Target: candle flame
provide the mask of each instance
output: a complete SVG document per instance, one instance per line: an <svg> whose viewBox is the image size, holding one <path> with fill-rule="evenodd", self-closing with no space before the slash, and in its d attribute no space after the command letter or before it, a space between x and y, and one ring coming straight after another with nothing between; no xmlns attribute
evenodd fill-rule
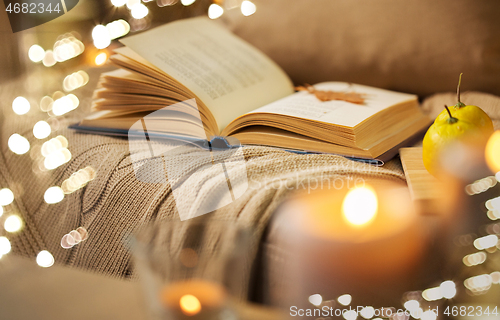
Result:
<svg viewBox="0 0 500 320"><path fill-rule="evenodd" d="M355 226L362 226L371 222L377 214L378 206L378 200L375 191L370 187L363 186L355 188L349 191L344 199L342 206L342 211L345 219L351 224Z"/></svg>
<svg viewBox="0 0 500 320"><path fill-rule="evenodd" d="M192 316L198 314L201 310L201 305L200 301L194 296L189 294L181 297L180 302L180 306L183 313L189 316Z"/></svg>

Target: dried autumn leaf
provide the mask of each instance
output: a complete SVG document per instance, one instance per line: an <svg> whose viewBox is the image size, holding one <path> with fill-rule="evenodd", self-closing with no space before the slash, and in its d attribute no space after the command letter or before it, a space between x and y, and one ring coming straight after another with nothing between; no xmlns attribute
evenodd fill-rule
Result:
<svg viewBox="0 0 500 320"><path fill-rule="evenodd" d="M340 100L357 104L363 104L365 100L365 94L362 94L354 92L345 92L329 91L317 90L312 86L307 84L304 86L297 86L295 89L298 91L307 91L312 94L313 94L321 101L325 101Z"/></svg>

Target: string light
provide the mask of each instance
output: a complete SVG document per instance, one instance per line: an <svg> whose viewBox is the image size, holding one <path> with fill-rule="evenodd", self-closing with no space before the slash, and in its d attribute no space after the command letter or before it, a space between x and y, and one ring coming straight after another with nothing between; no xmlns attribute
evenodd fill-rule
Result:
<svg viewBox="0 0 500 320"><path fill-rule="evenodd" d="M47 96L45 96L41 99L39 107L41 111L46 112L51 111L53 106L54 101L51 97Z"/></svg>
<svg viewBox="0 0 500 320"><path fill-rule="evenodd" d="M68 162L71 158L71 152L67 149L68 143L66 138L62 136L57 136L57 137L45 142L41 148L41 153L45 158L43 162L44 167L48 170L54 169Z"/></svg>
<svg viewBox="0 0 500 320"><path fill-rule="evenodd" d="M79 170L71 175L68 179L64 180L62 184L61 183L61 188L65 194L69 194L85 186L87 183L95 178L95 170L90 166Z"/></svg>
<svg viewBox="0 0 500 320"><path fill-rule="evenodd" d="M69 249L83 241L85 241L88 237L88 233L86 229L82 227L80 227L75 230L73 230L67 234L62 237L61 242L61 246L65 249Z"/></svg>
<svg viewBox="0 0 500 320"><path fill-rule="evenodd" d="M485 262L487 257L486 253L482 252L477 252L479 253L470 254L465 256L462 261L463 261L464 265L469 266L467 267L475 266L481 264Z"/></svg>
<svg viewBox="0 0 500 320"><path fill-rule="evenodd" d="M316 306L320 306L323 300L321 295L319 294L315 294L310 296L309 296L308 300L312 305Z"/></svg>
<svg viewBox="0 0 500 320"><path fill-rule="evenodd" d="M21 218L17 215L11 215L5 220L4 224L4 228L7 232L14 233L19 231L20 230L21 230L23 223Z"/></svg>
<svg viewBox="0 0 500 320"><path fill-rule="evenodd" d="M24 154L28 152L30 148L30 144L28 140L22 136L16 133L12 135L11 135L8 140L8 146L11 151L16 154L20 155Z"/></svg>
<svg viewBox="0 0 500 320"><path fill-rule="evenodd" d="M44 194L44 199L47 204L53 204L61 202L64 198L64 194L63 190L59 187L58 186L55 186L48 188Z"/></svg>
<svg viewBox="0 0 500 320"><path fill-rule="evenodd" d="M107 24L106 27L110 36L111 40L124 36L130 32L130 26L128 22L122 19L118 19L120 20L117 20ZM132 10L132 14L133 16L133 12Z"/></svg>
<svg viewBox="0 0 500 320"><path fill-rule="evenodd" d="M246 0L241 3L241 11L244 16L249 16L255 13L256 11L256 6L253 2Z"/></svg>
<svg viewBox="0 0 500 320"><path fill-rule="evenodd" d="M352 296L348 294L344 294L344 295L339 296L337 300L340 304L346 306L350 304L352 300Z"/></svg>
<svg viewBox="0 0 500 320"><path fill-rule="evenodd" d="M422 292L422 296L425 300L430 301L434 301L439 300L443 298L443 295L440 287L433 287L435 288L430 288L425 290Z"/></svg>
<svg viewBox="0 0 500 320"><path fill-rule="evenodd" d="M67 113L77 108L79 104L79 99L73 94L69 94L66 96L64 96L54 101L52 108L52 111L54 115L59 116Z"/></svg>
<svg viewBox="0 0 500 320"><path fill-rule="evenodd" d="M47 50L45 53L45 55L42 61L43 65L47 67L51 67L55 65L57 62L55 58L52 50Z"/></svg>
<svg viewBox="0 0 500 320"><path fill-rule="evenodd" d="M19 96L14 99L12 103L12 108L15 113L19 115L23 115L30 111L30 105L29 101L25 98L21 96Z"/></svg>
<svg viewBox="0 0 500 320"><path fill-rule="evenodd" d="M363 318L367 319L371 319L375 314L375 310L372 306L368 306L361 309L360 314Z"/></svg>
<svg viewBox="0 0 500 320"><path fill-rule="evenodd" d="M70 35L59 40L54 44L53 52L53 56L56 62L63 62L73 58L83 53L85 47L83 43L79 40L74 37L75 36Z"/></svg>
<svg viewBox="0 0 500 320"><path fill-rule="evenodd" d="M9 240L5 237L4 236L0 236L0 255L3 255L8 254L11 250L11 244Z"/></svg>
<svg viewBox="0 0 500 320"><path fill-rule="evenodd" d="M440 284L440 288L443 298L447 299L451 299L457 294L456 285L453 281L449 280L447 281L445 281Z"/></svg>
<svg viewBox="0 0 500 320"><path fill-rule="evenodd" d="M6 206L10 204L14 201L14 195L12 191L8 188L4 188L0 190L0 205L2 206Z"/></svg>
<svg viewBox="0 0 500 320"><path fill-rule="evenodd" d="M481 250L490 248L496 246L498 242L498 237L495 235L489 235L487 236L481 237L476 239L473 244L476 249Z"/></svg>
<svg viewBox="0 0 500 320"><path fill-rule="evenodd" d="M128 9L132 10L133 6L137 5L135 4L140 4L141 0L127 0L126 5Z"/></svg>
<svg viewBox="0 0 500 320"><path fill-rule="evenodd" d="M157 0L157 5L160 7L171 6L177 3L179 1L177 0Z"/></svg>
<svg viewBox="0 0 500 320"><path fill-rule="evenodd" d="M208 11L208 15L210 19L216 19L222 16L224 12L224 9L219 5L214 3L210 5Z"/></svg>
<svg viewBox="0 0 500 320"><path fill-rule="evenodd" d="M463 285L473 293L476 294L480 294L484 293L488 290L489 290L492 284L492 277L488 274L484 274L472 277L471 277L465 280Z"/></svg>
<svg viewBox="0 0 500 320"><path fill-rule="evenodd" d="M92 35L94 46L98 49L103 49L109 46L111 42L111 37L107 28L103 25L98 25L93 28Z"/></svg>
<svg viewBox="0 0 500 320"><path fill-rule="evenodd" d="M33 130L33 135L38 139L43 139L49 136L51 132L51 128L49 124L45 121L39 121L34 125Z"/></svg>
<svg viewBox="0 0 500 320"><path fill-rule="evenodd" d="M181 0L181 2L184 6L188 6L194 3L196 0Z"/></svg>
<svg viewBox="0 0 500 320"><path fill-rule="evenodd" d="M116 7L121 7L127 3L127 0L111 0L111 3Z"/></svg>
<svg viewBox="0 0 500 320"><path fill-rule="evenodd" d="M36 258L36 263L41 267L48 268L46 267L50 267L55 263L54 258L50 252L46 250L44 250L39 252Z"/></svg>
<svg viewBox="0 0 500 320"><path fill-rule="evenodd" d="M42 61L45 55L45 50L40 46L35 44L30 47L28 51L28 55L29 59L33 62L38 63Z"/></svg>
<svg viewBox="0 0 500 320"><path fill-rule="evenodd" d="M63 82L63 87L66 92L69 92L79 88L87 84L89 80L89 76L88 75L85 71L81 70L76 72L75 72L65 77L64 81Z"/></svg>
<svg viewBox="0 0 500 320"><path fill-rule="evenodd" d="M97 55L95 59L95 64L99 66L99 65L103 65L107 60L108 57L106 53L104 52L102 52Z"/></svg>
<svg viewBox="0 0 500 320"><path fill-rule="evenodd" d="M135 4L131 9L131 14L133 18L137 19L141 19L147 16L149 12L148 8L143 4L141 3L137 3L139 4Z"/></svg>

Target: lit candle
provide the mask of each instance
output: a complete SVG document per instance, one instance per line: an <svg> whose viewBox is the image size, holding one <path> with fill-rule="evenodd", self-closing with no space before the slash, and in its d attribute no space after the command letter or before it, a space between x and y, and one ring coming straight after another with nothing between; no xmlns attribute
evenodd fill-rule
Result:
<svg viewBox="0 0 500 320"><path fill-rule="evenodd" d="M284 220L279 222L289 226L284 237L294 255L294 278L299 279L300 297L293 298L302 301L311 294L320 293L328 299L332 299L349 292L354 298L367 297L366 303L387 302L388 294L399 299L404 287L412 289L415 274L426 248L428 228L424 226L423 219L414 210L407 186L401 183L383 181L361 186L349 188L346 180L343 189L337 190L325 190L297 196L283 206L277 218Z"/></svg>
<svg viewBox="0 0 500 320"><path fill-rule="evenodd" d="M197 279L175 282L168 285L162 290L160 298L163 305L172 318L172 320L191 319L189 320L200 319L208 320L211 319L218 319L226 304L226 290L220 285L216 283Z"/></svg>

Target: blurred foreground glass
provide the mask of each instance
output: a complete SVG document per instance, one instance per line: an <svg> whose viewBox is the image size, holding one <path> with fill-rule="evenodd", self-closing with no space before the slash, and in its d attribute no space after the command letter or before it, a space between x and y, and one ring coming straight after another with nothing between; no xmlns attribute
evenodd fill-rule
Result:
<svg viewBox="0 0 500 320"><path fill-rule="evenodd" d="M150 310L152 319L178 320L182 319L225 320L238 319L232 307L237 301L246 299L248 290L248 272L251 262L248 248L250 236L250 230L242 228L233 223L214 221L203 223L189 222L162 222L146 227L132 237L131 246L134 259Z"/></svg>

